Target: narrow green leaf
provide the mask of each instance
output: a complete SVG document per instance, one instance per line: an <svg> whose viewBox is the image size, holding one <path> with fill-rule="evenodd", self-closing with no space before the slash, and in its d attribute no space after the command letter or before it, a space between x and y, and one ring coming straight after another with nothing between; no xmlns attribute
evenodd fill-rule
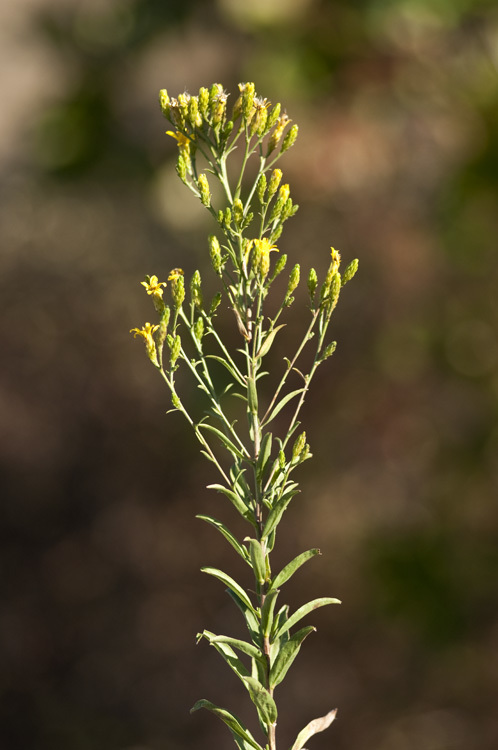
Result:
<svg viewBox="0 0 498 750"><path fill-rule="evenodd" d="M261 626L264 636L268 636L270 634L273 624L275 603L279 592L278 588L272 586L272 587L266 595L261 610Z"/></svg>
<svg viewBox="0 0 498 750"><path fill-rule="evenodd" d="M200 514L195 517L205 521L208 523L219 531L245 561L250 564L247 549L239 542L222 522L212 516Z"/></svg>
<svg viewBox="0 0 498 750"><path fill-rule="evenodd" d="M263 722L269 725L274 724L277 719L277 708L275 702L270 694L258 680L251 677L245 677L243 681L246 683L251 699L258 711L258 713Z"/></svg>
<svg viewBox="0 0 498 750"><path fill-rule="evenodd" d="M247 742L250 746L256 750L263 750L246 727L241 722L235 715L225 709L219 707L206 699L202 699L197 701L190 711L192 713L202 708L205 708L219 717L229 728L232 733Z"/></svg>
<svg viewBox="0 0 498 750"><path fill-rule="evenodd" d="M251 377L247 377L247 392L248 410L250 414L258 414L258 395L256 386L255 379Z"/></svg>
<svg viewBox="0 0 498 750"><path fill-rule="evenodd" d="M230 453L235 456L242 459L245 458L243 454L227 436L222 432L213 426L204 422L202 422L197 425L197 429L202 428L207 430L216 436L225 446Z"/></svg>
<svg viewBox="0 0 498 750"><path fill-rule="evenodd" d="M215 568L205 566L201 568L201 571L210 575L216 578L226 585L230 590L235 592L240 599L254 612L252 604L246 592L236 581L227 574L220 570Z"/></svg>
<svg viewBox="0 0 498 750"><path fill-rule="evenodd" d="M208 489L213 489L225 495L232 503L241 516L242 514L245 518L249 508L239 494L219 484L212 484L207 486Z"/></svg>
<svg viewBox="0 0 498 750"><path fill-rule="evenodd" d="M281 627L276 634L276 638L280 637L284 632L292 627L301 619L310 612L320 607L330 604L338 604L342 603L338 599L329 597L323 597L311 601L303 605L291 615Z"/></svg>
<svg viewBox="0 0 498 750"><path fill-rule="evenodd" d="M334 709L324 716L312 721L299 733L297 738L291 749L292 750L303 750L305 744L309 738L318 733L323 731L329 727L336 717L337 709Z"/></svg>
<svg viewBox="0 0 498 750"><path fill-rule="evenodd" d="M272 433L267 432L263 437L257 462L257 475L260 480L265 470L266 466L271 454L272 444Z"/></svg>
<svg viewBox="0 0 498 750"><path fill-rule="evenodd" d="M297 655L304 640L311 632L315 631L314 626L307 626L296 633L282 646L271 668L269 682L272 689L281 683Z"/></svg>
<svg viewBox="0 0 498 750"><path fill-rule="evenodd" d="M241 679L244 677L249 676L249 671L230 646L226 643L212 640L217 636L209 631L206 630L199 634L197 641L201 637L205 637L209 644L213 646L224 659L230 667L237 675Z"/></svg>
<svg viewBox="0 0 498 750"><path fill-rule="evenodd" d="M262 535L262 539L266 538L278 524L284 512L295 494L297 494L298 490L293 489L285 492L279 501L275 505L269 514L264 527Z"/></svg>
<svg viewBox="0 0 498 750"><path fill-rule="evenodd" d="M271 584L271 588L280 588L306 561L315 556L321 554L319 548L314 548L299 555L286 565L275 578Z"/></svg>
<svg viewBox="0 0 498 750"><path fill-rule="evenodd" d="M208 358L213 359L223 365L230 373L235 380L237 380L245 389L246 385L245 381L242 375L236 371L232 365L226 360L219 356L211 354L207 354L206 359Z"/></svg>
<svg viewBox="0 0 498 750"><path fill-rule="evenodd" d="M223 643L239 650L253 658L263 663L264 663L265 659L259 648L245 641L227 636L220 635L211 638L210 642L215 643Z"/></svg>
<svg viewBox="0 0 498 750"><path fill-rule="evenodd" d="M249 541L249 552L253 570L257 581L260 585L264 583L266 579L266 562L261 543L255 539L247 538L243 541Z"/></svg>
<svg viewBox="0 0 498 750"><path fill-rule="evenodd" d="M281 328L285 327L286 324L282 324L272 329L266 336L259 350L256 355L258 359L263 357L267 354L270 349L272 345L276 335Z"/></svg>
<svg viewBox="0 0 498 750"><path fill-rule="evenodd" d="M242 613L247 627L252 639L253 643L259 647L262 647L261 639L260 635L259 624L256 613L252 606L248 606L237 594L234 590L229 589L227 590L229 595Z"/></svg>
<svg viewBox="0 0 498 750"><path fill-rule="evenodd" d="M300 394L306 389L300 388L289 393L284 396L274 407L268 416L261 424L261 426L265 426L269 424L277 415L282 409L291 399Z"/></svg>

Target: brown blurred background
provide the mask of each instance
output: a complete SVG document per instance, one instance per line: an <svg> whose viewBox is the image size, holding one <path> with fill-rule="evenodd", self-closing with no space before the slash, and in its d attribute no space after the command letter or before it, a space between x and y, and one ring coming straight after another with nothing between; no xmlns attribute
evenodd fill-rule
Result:
<svg viewBox="0 0 498 750"><path fill-rule="evenodd" d="M234 525L229 503L203 487L216 479L178 414L165 417L168 395L129 329L152 318L150 303L138 282L149 272L164 277L173 265L207 272L206 236L214 227L174 174L175 147L156 103L162 86L174 94L219 81L233 93L238 81L254 80L259 93L285 105L301 135L281 166L301 209L279 242L291 259L324 270L333 244L347 261L359 256L360 272L341 298L333 326L339 349L319 374L302 416L315 457L300 472L304 490L285 516L277 559L282 565L299 551L318 545L324 553L296 576L287 596L293 607L314 596L338 595L344 603L308 619L319 627L279 690L281 747L289 747L304 723L338 705L339 720L308 744L318 750L495 750L498 745L498 426L498 11L495 0L116 0L16 0L0 8L0 283L1 287L0 462L2 561L0 750L201 750L233 746L225 728L210 714L189 716L188 709L201 696L231 708L254 726L243 689L212 649L193 643L199 629L242 634L242 624L219 584L198 573L202 563L226 568L244 580L234 553L194 513L209 512ZM186 399L194 410L199 399L184 375ZM288 351L283 340L274 367Z"/></svg>

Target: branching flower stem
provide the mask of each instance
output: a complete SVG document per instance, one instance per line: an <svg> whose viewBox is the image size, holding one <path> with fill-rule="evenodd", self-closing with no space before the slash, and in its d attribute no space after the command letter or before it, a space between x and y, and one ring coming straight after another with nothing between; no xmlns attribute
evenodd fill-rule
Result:
<svg viewBox="0 0 498 750"><path fill-rule="evenodd" d="M176 130L170 132L178 146L177 172L183 183L193 192L216 221L222 242L214 234L209 237L210 261L220 289L207 309L204 305L200 273L196 270L190 281L190 308L183 308L186 294L183 269L173 268L166 283L148 275L143 284L160 319L131 331L144 340L147 356L161 374L170 393L173 410L182 413L201 446L201 452L215 465L223 483L209 486L223 494L250 529L250 535L239 541L225 524L210 515L199 516L220 532L252 571L253 580L246 589L223 571L207 566L201 570L221 581L244 617L248 632L248 641L204 631L197 636L212 644L245 686L255 710L264 737L263 746L233 713L202 698L192 709L208 708L226 724L240 750L277 750L276 728L278 713L274 690L284 679L306 636L315 629L309 625L294 631L294 626L313 609L339 601L328 596L312 600L291 614L287 605L275 607L281 588L300 566L320 551L315 549L299 554L275 576L270 561L280 521L299 487L290 474L311 455L304 431L294 439L304 401L317 368L335 350L335 341L325 345L325 338L342 286L354 276L358 261L353 261L341 275L339 254L334 250L319 290L317 272L310 268L308 282L310 321L268 402L261 384L265 372L263 366L277 336L288 335L288 328L279 322L294 301L293 293L300 282L300 265L295 264L289 276L286 292L275 314L269 314L264 308L274 280L283 270L288 256L278 254L277 242L285 222L297 212L287 184L281 185L282 171L271 167L295 143L298 129L280 109L255 94L254 83L239 84L240 94L229 117L226 95L220 83L200 89L198 97L184 93L172 100L164 89L160 95L162 111ZM194 417L177 394L175 376L178 369L188 371L204 395L207 409ZM233 351L225 343L215 320L222 298L234 315L240 341ZM310 736L328 727L336 713L331 712L311 722L298 735L290 750L303 750ZM227 395L241 398L248 418L246 428L228 418ZM293 403L287 432L275 439L267 428L277 415ZM307 343L315 335L317 343L313 362L306 373L295 367ZM213 207L207 173L222 185L222 207ZM226 162L237 146L243 145L233 185ZM246 188L245 175L250 159L258 163L257 173ZM291 391L287 382L293 370L303 379L302 387ZM229 383L217 387L220 364ZM163 299L165 289L171 300L167 305ZM258 228L250 230L256 213Z"/></svg>

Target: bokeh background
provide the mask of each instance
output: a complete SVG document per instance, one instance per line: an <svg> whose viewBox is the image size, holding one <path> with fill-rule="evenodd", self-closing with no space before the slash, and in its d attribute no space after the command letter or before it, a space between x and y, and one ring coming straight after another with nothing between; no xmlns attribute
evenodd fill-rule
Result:
<svg viewBox="0 0 498 750"><path fill-rule="evenodd" d="M207 273L206 236L214 226L174 175L175 147L156 102L161 87L175 94L220 80L234 98L237 81L254 80L261 95L283 103L301 135L281 165L301 208L279 243L292 259L325 270L331 244L348 260L360 258L360 273L345 290L333 322L339 351L320 371L302 416L315 457L302 468L303 493L286 514L278 559L282 565L301 550L319 545L323 553L296 576L287 596L294 607L312 596L338 595L343 607L325 608L309 620L319 627L280 689L280 745L288 748L304 723L338 705L337 723L308 743L317 750L494 750L498 745L498 330L498 9L494 0L88 0L18 0L0 5L0 286L1 290L0 455L1 477L0 750L196 750L232 747L226 728L209 714L189 716L188 709L200 696L229 707L254 726L244 691L213 650L193 643L197 630L244 632L220 584L199 574L200 564L213 564L244 576L230 547L193 515L207 511L233 522L223 498L203 488L215 478L178 415L165 416L169 396L128 329L152 318L150 303L139 284L147 272L164 277L174 265ZM289 327L299 324L302 297L290 312ZM198 399L185 377L185 398L196 408Z"/></svg>

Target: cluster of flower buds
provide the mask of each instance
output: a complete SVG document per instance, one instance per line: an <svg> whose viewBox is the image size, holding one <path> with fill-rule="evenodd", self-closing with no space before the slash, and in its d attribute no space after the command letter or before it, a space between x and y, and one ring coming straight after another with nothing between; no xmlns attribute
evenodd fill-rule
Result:
<svg viewBox="0 0 498 750"><path fill-rule="evenodd" d="M191 143L198 133L205 137L211 127L215 132L217 142L222 144L226 142L236 123L240 118L239 131L244 128L248 139L255 137L262 139L268 136L266 154L267 158L281 142L281 154L293 145L297 137L298 131L297 124L287 129L291 121L286 113L281 113L281 106L278 102L273 108L270 101L256 94L254 82L239 83L239 95L232 109L231 115L227 112L228 95L221 84L215 83L209 89L202 87L197 95L191 95L186 92L171 98L165 88L159 92L159 102L163 115L176 127L176 134L168 132L175 137L187 163L189 154L185 154L187 142L179 140L177 136L188 136Z"/></svg>

